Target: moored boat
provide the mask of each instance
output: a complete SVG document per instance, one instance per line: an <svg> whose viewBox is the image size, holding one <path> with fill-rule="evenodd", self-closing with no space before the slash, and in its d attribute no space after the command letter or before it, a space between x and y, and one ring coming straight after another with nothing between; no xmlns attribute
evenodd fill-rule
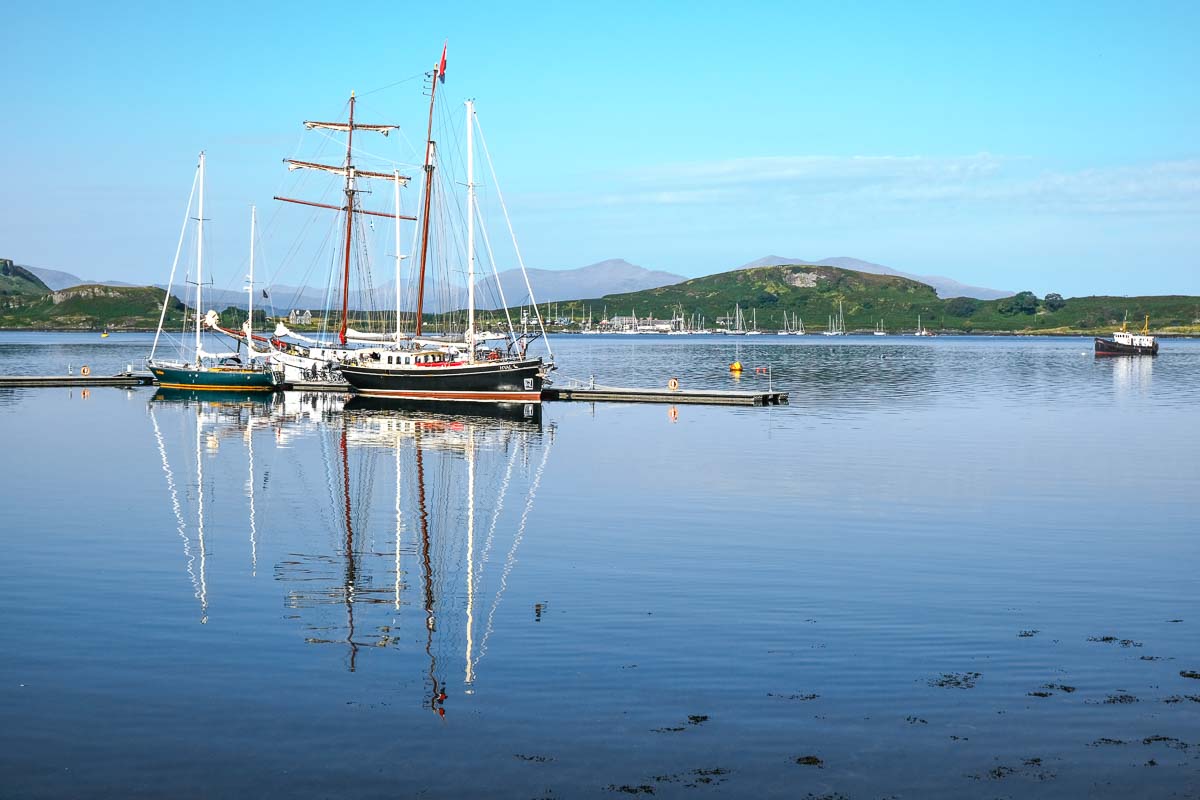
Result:
<svg viewBox="0 0 1200 800"><path fill-rule="evenodd" d="M200 152L195 185L199 187L196 223L196 291L193 309L194 323L194 344L190 358L162 359L156 356L178 260L172 268L157 332L146 365L160 386L173 389L232 391L275 391L279 382L278 376L264 361L256 360L251 325L253 318L253 212L252 208L249 303L248 317L242 331L238 333L221 330L217 313L211 310L201 318L203 298L204 184L205 152ZM238 341L238 352L210 352L203 348L202 327L231 335ZM247 348L245 361L240 351L240 338L245 338Z"/></svg>
<svg viewBox="0 0 1200 800"><path fill-rule="evenodd" d="M375 348L359 351L340 363L337 368L356 393L371 397L420 400L541 403L541 391L554 364L527 355L528 344L546 333L526 274L525 278L539 332L529 332L525 316L519 334L505 311L507 331L498 334L477 330L475 294L476 272L475 224L478 214L474 173L474 137L478 123L473 101L466 101L466 274L467 294L465 328L460 335L431 337L423 331L426 269L430 238L431 196L434 192L435 144L432 133L437 85L444 80L445 52L431 74L429 124L424 171L425 175L420 240L413 333L393 348ZM518 263L525 270L514 242Z"/></svg>
<svg viewBox="0 0 1200 800"><path fill-rule="evenodd" d="M1127 321L1123 323L1120 330L1114 332L1111 340L1098 337L1094 339L1095 355L1100 356L1127 355L1146 355L1155 356L1158 352L1158 343L1156 337L1149 334L1147 314L1142 330L1136 333L1127 330Z"/></svg>

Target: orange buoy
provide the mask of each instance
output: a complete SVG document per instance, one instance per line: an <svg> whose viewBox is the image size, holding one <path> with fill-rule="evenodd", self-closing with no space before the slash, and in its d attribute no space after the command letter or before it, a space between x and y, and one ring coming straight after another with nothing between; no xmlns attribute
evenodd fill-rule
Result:
<svg viewBox="0 0 1200 800"><path fill-rule="evenodd" d="M87 365L83 365L80 370L80 375L85 377L90 375L90 369Z"/></svg>
<svg viewBox="0 0 1200 800"><path fill-rule="evenodd" d="M673 377L668 381L667 386L670 391L674 392L679 390L679 382L677 378Z"/></svg>
<svg viewBox="0 0 1200 800"><path fill-rule="evenodd" d="M736 361L730 364L729 368L731 372L740 373L743 369L742 365L740 361Z"/></svg>

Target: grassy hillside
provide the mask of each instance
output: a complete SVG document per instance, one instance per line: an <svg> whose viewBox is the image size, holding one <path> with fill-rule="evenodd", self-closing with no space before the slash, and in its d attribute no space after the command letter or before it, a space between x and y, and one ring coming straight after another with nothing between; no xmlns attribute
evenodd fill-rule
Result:
<svg viewBox="0 0 1200 800"><path fill-rule="evenodd" d="M152 287L119 287L95 285L85 285L53 292L47 290L41 294L9 299L8 305L0 305L0 328L68 329L93 330L106 328L116 330L153 329L157 326L163 298L162 290ZM167 322L178 324L182 322L183 304L172 296L167 318Z"/></svg>
<svg viewBox="0 0 1200 800"><path fill-rule="evenodd" d="M26 269L16 265L10 259L0 259L0 298L34 296L47 294L51 291L40 279Z"/></svg>
<svg viewBox="0 0 1200 800"><path fill-rule="evenodd" d="M992 301L959 298L939 299L932 287L906 278L870 274L832 267L792 265L739 270L695 279L662 288L554 304L560 316L591 317L598 323L603 313L669 320L681 309L685 316L701 315L712 328L717 318L729 315L736 303L741 306L748 323L756 310L759 329L772 330L782 327L783 312L800 315L809 330L822 330L841 302L848 330L871 330L879 320L891 331L914 330L919 314L926 328L951 331L1091 333L1109 331L1128 314L1131 322L1149 313L1154 330L1200 333L1200 296L1174 296L1061 298L1053 294L1041 299L1028 292Z"/></svg>

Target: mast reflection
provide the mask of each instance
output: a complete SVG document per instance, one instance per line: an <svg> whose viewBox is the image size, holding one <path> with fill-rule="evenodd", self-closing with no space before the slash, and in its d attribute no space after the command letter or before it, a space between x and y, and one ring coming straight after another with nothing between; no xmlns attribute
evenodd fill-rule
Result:
<svg viewBox="0 0 1200 800"><path fill-rule="evenodd" d="M252 574L257 574L257 529L254 493L255 478L252 434L255 429L269 424L274 397L260 393L205 392L161 389L151 399L148 410L178 536L182 541L187 573L200 608L200 624L207 624L209 617L209 600L207 566L209 552L205 539L205 454L216 454L223 439L240 436L247 445L247 480L245 487L248 500L250 561ZM191 473L173 471L158 411L165 403L195 411L194 448L190 457L182 460L176 455L177 463L187 463L180 470L189 470L194 466L195 484L190 483ZM195 553L189 529L194 532ZM186 414L176 416L186 423Z"/></svg>
<svg viewBox="0 0 1200 800"><path fill-rule="evenodd" d="M553 440L553 429L543 430L539 408L486 406L468 415L456 404L453 414L355 399L328 426L327 436L334 437L337 445L325 449L331 460L334 492L330 499L338 520L337 555L301 554L277 566L276 578L288 584L287 607L305 613L309 644L337 644L347 649L346 669L356 672L365 649L390 648L424 656L424 705L443 718L457 672L464 693L471 692L510 575ZM377 484L390 465L394 475L391 503L375 498ZM401 615L404 605L420 606L420 626ZM390 520L371 520L371 512L386 505L395 506ZM340 606L341 622L322 618L322 607ZM494 550L507 546L504 562L491 558ZM484 592L491 594L490 604L477 602ZM336 578L331 569L336 559L342 563Z"/></svg>

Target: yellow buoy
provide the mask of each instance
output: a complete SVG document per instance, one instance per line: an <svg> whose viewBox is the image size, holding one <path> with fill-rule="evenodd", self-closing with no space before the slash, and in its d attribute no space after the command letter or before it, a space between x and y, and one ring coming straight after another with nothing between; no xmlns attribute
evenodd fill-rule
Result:
<svg viewBox="0 0 1200 800"><path fill-rule="evenodd" d="M673 392L678 391L680 385L678 379L674 377L672 377L667 384L669 390Z"/></svg>
<svg viewBox="0 0 1200 800"><path fill-rule="evenodd" d="M742 365L740 361L736 361L731 363L729 367L730 371L736 373L740 373L743 369Z"/></svg>

